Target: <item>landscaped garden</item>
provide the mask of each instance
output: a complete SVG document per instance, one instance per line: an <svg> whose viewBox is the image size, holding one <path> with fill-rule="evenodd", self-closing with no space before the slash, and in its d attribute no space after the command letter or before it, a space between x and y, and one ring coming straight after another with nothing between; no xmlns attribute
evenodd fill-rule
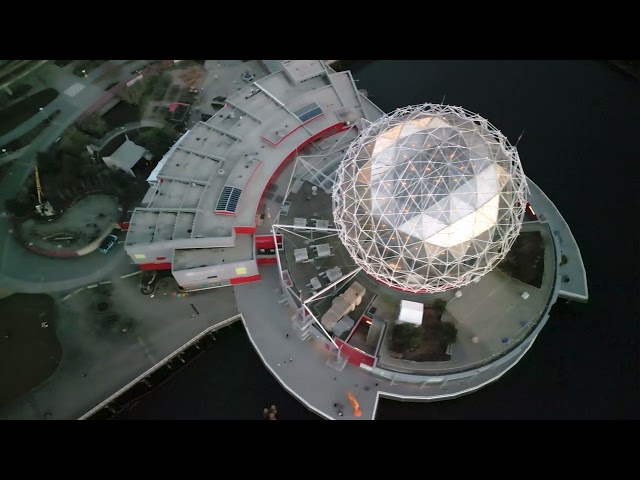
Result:
<svg viewBox="0 0 640 480"><path fill-rule="evenodd" d="M446 302L438 298L432 305L425 305L421 325L405 322L395 324L391 332L391 339L389 347L391 357L419 362L432 361L446 361L451 359L447 351L448 346L456 341L457 329L453 323L446 321L442 321L442 315L446 307Z"/></svg>
<svg viewBox="0 0 640 480"><path fill-rule="evenodd" d="M152 154L153 161L157 161L161 159L164 154L168 151L179 136L177 132L173 129L168 127L163 128L141 128L128 134L129 138L137 144L142 146Z"/></svg>
<svg viewBox="0 0 640 480"><path fill-rule="evenodd" d="M44 196L58 212L63 210L78 198L89 193L102 193L116 197L124 204L142 196L148 187L144 179L134 179L122 171L108 168L101 160L92 159L85 147L89 142L89 137L73 127L69 127L59 141L45 152L39 152L37 158L41 183ZM34 208L37 202L33 174L25 184L25 188L17 197L6 202L7 210L15 216L23 219L35 215Z"/></svg>
<svg viewBox="0 0 640 480"><path fill-rule="evenodd" d="M165 73L161 72L160 73L149 75L142 80L137 82L121 92L122 98L129 102L139 106L140 115L143 117L149 103L163 100L171 83L171 76Z"/></svg>
<svg viewBox="0 0 640 480"><path fill-rule="evenodd" d="M108 124L108 130L112 130L119 127L141 120L141 115L137 106L125 101L121 101L101 117Z"/></svg>

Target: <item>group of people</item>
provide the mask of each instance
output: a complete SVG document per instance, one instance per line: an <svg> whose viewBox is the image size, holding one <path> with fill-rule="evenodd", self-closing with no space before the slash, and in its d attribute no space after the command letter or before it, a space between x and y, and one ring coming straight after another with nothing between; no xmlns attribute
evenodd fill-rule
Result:
<svg viewBox="0 0 640 480"><path fill-rule="evenodd" d="M263 419L266 420L276 420L276 418L277 410L275 405L271 405L271 407L269 408L264 408L263 411Z"/></svg>

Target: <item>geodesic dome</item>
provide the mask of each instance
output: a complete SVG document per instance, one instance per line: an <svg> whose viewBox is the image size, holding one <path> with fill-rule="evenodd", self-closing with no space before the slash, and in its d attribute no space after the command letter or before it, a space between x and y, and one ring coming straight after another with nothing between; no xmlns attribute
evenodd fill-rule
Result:
<svg viewBox="0 0 640 480"><path fill-rule="evenodd" d="M425 104L399 109L369 124L350 145L338 170L333 191L333 215L342 242L355 262L367 273L385 284L411 292L438 292L465 285L489 272L506 254L519 234L528 196L528 189L517 151L499 131L483 118L459 107Z"/></svg>

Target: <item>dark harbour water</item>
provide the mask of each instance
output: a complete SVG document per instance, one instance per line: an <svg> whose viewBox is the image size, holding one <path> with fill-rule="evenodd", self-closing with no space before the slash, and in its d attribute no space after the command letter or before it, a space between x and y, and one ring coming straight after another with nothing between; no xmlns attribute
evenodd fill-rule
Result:
<svg viewBox="0 0 640 480"><path fill-rule="evenodd" d="M637 192L640 134L640 84L599 61L472 61L373 61L353 73L377 105L385 111L410 104L431 102L453 104L481 114L502 131L514 143L524 130L518 149L526 174L539 185L561 210L580 246L589 279L590 301L587 305L557 306L549 322L525 357L500 380L473 394L447 402L411 403L382 400L377 418L389 419L640 419L637 246L636 221L638 214ZM239 325L216 342L216 346L186 366L178 374L117 418L126 419L260 419L262 408L275 402L281 419L306 419L317 418L283 390L262 364Z"/></svg>

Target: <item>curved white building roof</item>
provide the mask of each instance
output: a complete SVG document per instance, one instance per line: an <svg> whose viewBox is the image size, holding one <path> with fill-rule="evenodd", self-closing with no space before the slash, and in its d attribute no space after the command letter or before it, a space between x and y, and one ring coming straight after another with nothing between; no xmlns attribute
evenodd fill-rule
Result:
<svg viewBox="0 0 640 480"><path fill-rule="evenodd" d="M358 265L381 282L412 292L437 292L466 284L490 271L509 249L520 231L527 196L527 186L517 152L500 132L486 120L459 107L425 104L399 109L367 126L349 148L339 169L333 193L334 217L343 243Z"/></svg>

